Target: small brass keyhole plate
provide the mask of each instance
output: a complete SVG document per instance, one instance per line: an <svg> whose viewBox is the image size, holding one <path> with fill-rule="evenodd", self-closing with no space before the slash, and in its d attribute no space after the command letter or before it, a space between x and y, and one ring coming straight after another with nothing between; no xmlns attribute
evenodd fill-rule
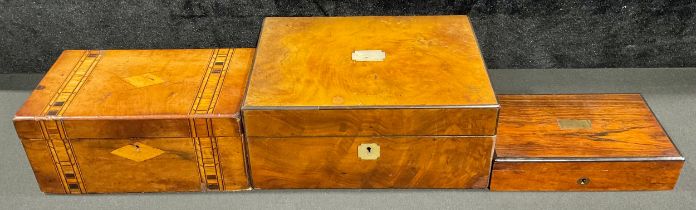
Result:
<svg viewBox="0 0 696 210"><path fill-rule="evenodd" d="M590 179L585 177L582 177L578 179L577 182L580 185L586 185L590 183Z"/></svg>
<svg viewBox="0 0 696 210"><path fill-rule="evenodd" d="M363 160L375 160L379 158L380 156L380 147L378 144L374 143L363 143L358 146L358 157Z"/></svg>

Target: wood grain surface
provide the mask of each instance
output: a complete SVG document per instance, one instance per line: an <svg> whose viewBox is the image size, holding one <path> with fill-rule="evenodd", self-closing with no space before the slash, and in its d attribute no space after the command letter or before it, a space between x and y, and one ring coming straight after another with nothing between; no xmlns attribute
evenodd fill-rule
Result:
<svg viewBox="0 0 696 210"><path fill-rule="evenodd" d="M87 193L204 191L249 189L243 149L240 107L254 53L254 49L196 49L192 50L76 50L64 52L15 116L14 121L18 135L22 140L41 189L45 192L74 194Z"/></svg>
<svg viewBox="0 0 696 210"><path fill-rule="evenodd" d="M677 182L684 161L646 161L642 162L568 162L552 163L548 162L530 163L497 162L494 164L490 188L493 191L619 191L652 190L671 190ZM586 180L583 184L580 179Z"/></svg>
<svg viewBox="0 0 696 210"><path fill-rule="evenodd" d="M223 184L223 190L229 191L244 190L250 189L250 185L246 165L244 150L244 144L243 137L218 137L217 140L218 141L219 155L222 170Z"/></svg>
<svg viewBox="0 0 696 210"><path fill-rule="evenodd" d="M681 156L648 107L642 97L638 94L579 94L575 95L498 95L501 106L499 118L496 152L497 158L540 158L573 157L677 157ZM589 120L592 128L586 129L560 129L559 120Z"/></svg>
<svg viewBox="0 0 696 210"><path fill-rule="evenodd" d="M414 16L408 17L302 17L266 18L260 40L243 107L247 132L253 136L287 136L292 135L317 136L350 136L368 134L393 135L493 135L498 106L468 16ZM387 57L382 61L357 61L352 58L353 53L359 50L381 50ZM449 114L461 116L461 120L451 118ZM453 109L440 112L436 109ZM297 116L308 115L303 120Z"/></svg>
<svg viewBox="0 0 696 210"><path fill-rule="evenodd" d="M64 185L56 170L57 170L53 160L51 152L45 139L21 139L23 147L35 176L37 182L42 192L54 194L63 194L67 193Z"/></svg>
<svg viewBox="0 0 696 210"><path fill-rule="evenodd" d="M484 188L488 185L494 137L315 137L281 138L270 138L248 137L250 167L255 189L306 188ZM379 157L375 160L362 159L357 155L360 144L379 145Z"/></svg>
<svg viewBox="0 0 696 210"><path fill-rule="evenodd" d="M265 19L249 84L245 106L409 106L432 105L482 105L497 104L469 19L465 16L382 17L270 17ZM353 62L351 55L355 50L383 50L387 58L381 62Z"/></svg>
<svg viewBox="0 0 696 210"><path fill-rule="evenodd" d="M152 138L148 139L87 139L71 140L86 188L87 193L139 192L168 192L191 191L202 191L199 179L197 159L191 144L190 138L179 138L161 139ZM154 158L142 162L138 162L111 154L112 151L124 146L131 145L135 143L144 144L164 151L164 153Z"/></svg>
<svg viewBox="0 0 696 210"><path fill-rule="evenodd" d="M444 109L366 109L344 110L244 110L246 136L277 137L320 136L394 136L417 135L461 135L490 136L495 134L498 110L485 108Z"/></svg>
<svg viewBox="0 0 696 210"><path fill-rule="evenodd" d="M67 135L73 138L109 138L118 135L133 137L188 137L188 117L237 119L232 123L239 124L241 101L255 49L223 49L226 56L219 59L212 59L216 53L220 53L218 49L199 49L183 50L141 50L65 51L16 114L15 121L19 136L23 138L36 138L42 135L33 122L39 120L58 119L66 122ZM191 113L192 106L199 94L209 94L215 92L216 102L209 113ZM75 71L79 72L81 62L92 54L98 54L99 60L93 61L89 74L84 76L78 88L61 88L70 85L76 81ZM230 122L215 121L221 125L216 127L218 132L228 136L241 136L239 125L232 126ZM45 114L46 104L59 104L62 108L56 116ZM81 132L79 128L85 125L95 125L95 131ZM62 101L60 93L70 90L70 100ZM214 73L216 69L226 69L222 72ZM218 87L208 91L206 87ZM152 80L158 80L153 83L147 83Z"/></svg>
<svg viewBox="0 0 696 210"><path fill-rule="evenodd" d="M639 94L573 94L571 95L498 95L501 105L494 163L490 189L494 191L606 191L629 190L670 190L677 182L684 160L660 125L643 99Z"/></svg>

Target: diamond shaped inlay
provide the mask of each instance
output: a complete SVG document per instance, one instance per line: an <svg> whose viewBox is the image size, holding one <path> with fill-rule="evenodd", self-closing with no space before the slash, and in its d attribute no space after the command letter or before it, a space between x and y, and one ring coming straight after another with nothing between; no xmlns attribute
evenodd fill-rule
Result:
<svg viewBox="0 0 696 210"><path fill-rule="evenodd" d="M147 74L138 75L125 78L123 79L132 85L139 88L154 85L160 84L165 82L166 81L156 75L149 73L145 73Z"/></svg>
<svg viewBox="0 0 696 210"><path fill-rule="evenodd" d="M138 142L139 143L130 144L117 149L112 151L111 153L118 156L138 162L141 162L158 156L164 153L164 151Z"/></svg>

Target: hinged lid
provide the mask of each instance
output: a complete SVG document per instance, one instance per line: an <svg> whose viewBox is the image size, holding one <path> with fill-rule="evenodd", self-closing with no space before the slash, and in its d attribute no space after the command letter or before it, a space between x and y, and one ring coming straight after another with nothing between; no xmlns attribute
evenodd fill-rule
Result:
<svg viewBox="0 0 696 210"><path fill-rule="evenodd" d="M470 22L466 16L422 16L418 17L306 17L266 18L262 31L244 105L245 128L248 136L386 136L409 135L494 135L495 131L498 106Z"/></svg>
<svg viewBox="0 0 696 210"><path fill-rule="evenodd" d="M578 94L576 95L499 95L498 99L501 105L498 132L495 149L497 162L526 162L530 161L553 162L584 161L637 161L660 160L684 160L646 104L641 95L637 94Z"/></svg>
<svg viewBox="0 0 696 210"><path fill-rule="evenodd" d="M59 138L65 139L92 138L143 138L168 137L241 136L239 109L254 49L191 49L188 50L65 50L29 98L16 114L14 120L18 135L26 139Z"/></svg>

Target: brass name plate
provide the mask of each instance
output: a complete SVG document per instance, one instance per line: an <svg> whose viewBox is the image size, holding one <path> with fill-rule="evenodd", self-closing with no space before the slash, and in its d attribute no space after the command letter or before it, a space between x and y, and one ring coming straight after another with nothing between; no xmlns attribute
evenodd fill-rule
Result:
<svg viewBox="0 0 696 210"><path fill-rule="evenodd" d="M592 125L591 120L581 119L558 119L558 124L560 128L560 129L564 130L571 129L591 129Z"/></svg>
<svg viewBox="0 0 696 210"><path fill-rule="evenodd" d="M361 62L370 61L375 62L384 61L386 57L386 53L384 51L380 50L355 50L351 55L353 61L357 61Z"/></svg>

